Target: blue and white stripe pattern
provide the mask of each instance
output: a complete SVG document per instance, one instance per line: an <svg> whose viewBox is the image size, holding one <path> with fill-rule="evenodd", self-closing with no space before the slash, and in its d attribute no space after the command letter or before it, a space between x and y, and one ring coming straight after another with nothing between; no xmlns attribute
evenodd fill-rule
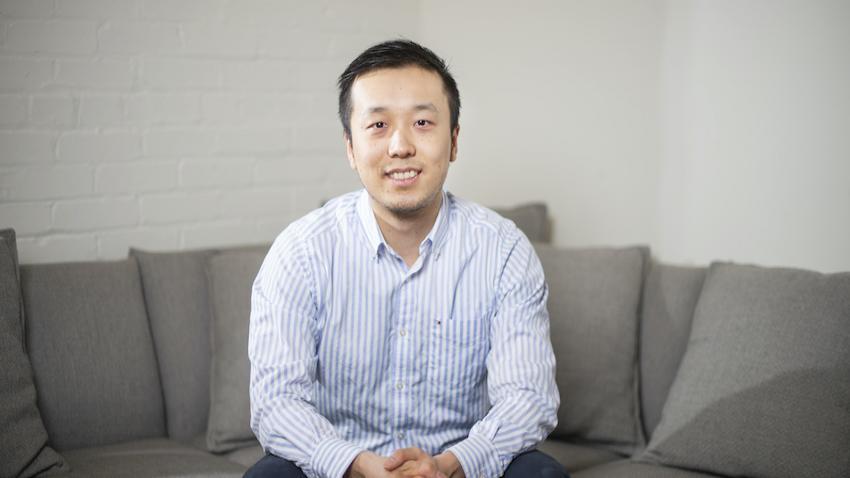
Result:
<svg viewBox="0 0 850 478"><path fill-rule="evenodd" d="M340 478L358 453L368 449L386 457L398 448L416 446L433 455L448 450L455 454L468 477L498 477L517 454L535 446L555 427L559 396L554 377L555 361L550 340L546 301L548 293L540 263L527 238L510 222L491 211L443 192L442 206L433 229L420 246L420 257L410 269L383 240L365 189L341 196L290 225L274 242L253 285L249 346L251 365L251 426L265 450L294 462L310 477Z"/></svg>

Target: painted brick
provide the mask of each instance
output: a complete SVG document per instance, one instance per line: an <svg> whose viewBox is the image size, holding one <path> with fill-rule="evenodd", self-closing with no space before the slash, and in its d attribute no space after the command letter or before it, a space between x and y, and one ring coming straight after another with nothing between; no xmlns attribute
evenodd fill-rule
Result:
<svg viewBox="0 0 850 478"><path fill-rule="evenodd" d="M11 204L0 204L0 224L3 227L10 227L15 229L17 234L21 236L36 234L48 231L51 225L51 212L49 204L43 203L15 203Z"/></svg>
<svg viewBox="0 0 850 478"><path fill-rule="evenodd" d="M288 149L290 141L290 129L285 127L276 128L260 128L238 129L233 128L220 131L218 134L216 152L227 154L280 154Z"/></svg>
<svg viewBox="0 0 850 478"><path fill-rule="evenodd" d="M181 246L186 249L192 249L253 244L259 244L265 242L262 238L258 238L254 224L246 221L221 221L212 223L185 226L181 234Z"/></svg>
<svg viewBox="0 0 850 478"><path fill-rule="evenodd" d="M322 18L325 7L324 2L308 2L293 0L227 0L222 6L222 12L221 17L227 19L234 24L247 25L268 25L283 28L291 27L301 22L309 22L316 21Z"/></svg>
<svg viewBox="0 0 850 478"><path fill-rule="evenodd" d="M298 151L304 151L325 152L345 155L345 146L342 128L337 122L328 121L321 124L297 124L293 130L292 149Z"/></svg>
<svg viewBox="0 0 850 478"><path fill-rule="evenodd" d="M107 231L97 233L97 254L99 259L112 260L127 258L130 247L150 251L173 251L179 249L180 239L180 232L179 228L171 226L153 228L149 227Z"/></svg>
<svg viewBox="0 0 850 478"><path fill-rule="evenodd" d="M121 96L113 95L100 95L96 96L85 96L79 99L79 125L84 127L87 126L97 126L101 127L108 126L119 125L124 122L124 101Z"/></svg>
<svg viewBox="0 0 850 478"><path fill-rule="evenodd" d="M141 162L98 165L95 174L95 193L130 193L156 191L160 191L172 189L177 186L177 162Z"/></svg>
<svg viewBox="0 0 850 478"><path fill-rule="evenodd" d="M228 88L243 89L256 89L285 91L290 89L295 85L298 68L295 64L289 62L276 60L266 60L254 62L229 62L223 72L223 86Z"/></svg>
<svg viewBox="0 0 850 478"><path fill-rule="evenodd" d="M67 231L85 231L97 229L134 225L138 223L139 213L139 207L136 199L131 197L124 197L120 198L104 198L62 201L53 205L53 229Z"/></svg>
<svg viewBox="0 0 850 478"><path fill-rule="evenodd" d="M54 0L2 0L0 3L0 15L13 18L41 18L50 16L54 10Z"/></svg>
<svg viewBox="0 0 850 478"><path fill-rule="evenodd" d="M56 134L43 132L3 131L0 135L0 164L11 164L40 163L52 161L54 157L54 149L56 142Z"/></svg>
<svg viewBox="0 0 850 478"><path fill-rule="evenodd" d="M255 189L226 191L222 193L220 205L220 216L227 218L237 218L288 213L292 212L292 190L288 188Z"/></svg>
<svg viewBox="0 0 850 478"><path fill-rule="evenodd" d="M133 86L134 80L134 70L132 62L128 60L58 60L55 82L60 86L106 88L129 88Z"/></svg>
<svg viewBox="0 0 850 478"><path fill-rule="evenodd" d="M74 261L88 261L96 259L97 255L96 238L91 234L79 235L71 235L61 234L35 238L18 238L17 242L19 257L21 264L48 263Z"/></svg>
<svg viewBox="0 0 850 478"><path fill-rule="evenodd" d="M295 81L295 88L300 91L304 91L323 92L332 96L336 94L336 82L339 76L345 69L347 65L347 61L337 60L332 60L328 61L301 62L296 72Z"/></svg>
<svg viewBox="0 0 850 478"><path fill-rule="evenodd" d="M186 23L182 26L183 52L188 54L221 57L253 57L257 51L258 40L256 31L253 29L224 24Z"/></svg>
<svg viewBox="0 0 850 478"><path fill-rule="evenodd" d="M278 58L318 60L329 57L331 50L331 35L314 28L283 29L279 28L266 28L259 39L258 56L262 58Z"/></svg>
<svg viewBox="0 0 850 478"><path fill-rule="evenodd" d="M346 62L350 62L360 53L368 47L384 41L390 38L398 38L400 35L389 34L385 31L376 30L372 31L367 31L347 32L343 33L335 32L330 34L329 49L329 58Z"/></svg>
<svg viewBox="0 0 850 478"><path fill-rule="evenodd" d="M265 158L257 160L254 170L254 183L261 184L296 185L305 183L314 184L321 182L328 177L329 168L343 168L347 166L344 158L334 159L318 156L305 156L295 157L289 156L276 158Z"/></svg>
<svg viewBox="0 0 850 478"><path fill-rule="evenodd" d="M221 123L235 124L240 122L240 112L241 96L230 94L207 94L202 97L201 104L203 121L216 124Z"/></svg>
<svg viewBox="0 0 850 478"><path fill-rule="evenodd" d="M96 48L95 22L65 21L21 21L10 24L6 30L5 49L13 51L48 53L67 53L82 54L93 53Z"/></svg>
<svg viewBox="0 0 850 478"><path fill-rule="evenodd" d="M176 193L149 195L144 196L140 199L141 223L146 224L181 223L208 220L216 217L218 213L218 206L220 202L219 193L215 192L198 191L190 193Z"/></svg>
<svg viewBox="0 0 850 478"><path fill-rule="evenodd" d="M75 105L75 99L69 96L37 96L32 98L31 117L32 124L43 125L63 126L72 125L76 122Z"/></svg>
<svg viewBox="0 0 850 478"><path fill-rule="evenodd" d="M147 59L142 62L140 73L140 80L143 85L155 88L214 88L220 85L221 67L218 62L202 60L178 59Z"/></svg>
<svg viewBox="0 0 850 478"><path fill-rule="evenodd" d="M287 117L294 118L323 118L327 120L329 125L332 120L338 127L341 136L342 129L338 119L338 97L336 93L332 94L322 93L305 93L303 92L291 95L292 101L291 110L286 113Z"/></svg>
<svg viewBox="0 0 850 478"><path fill-rule="evenodd" d="M51 63L46 60L24 59L16 59L0 58L0 88L9 89L29 89L33 90L40 89L50 81L53 73Z"/></svg>
<svg viewBox="0 0 850 478"><path fill-rule="evenodd" d="M2 95L0 98L0 126L11 126L25 124L28 118L28 109L29 103L26 97L20 96Z"/></svg>
<svg viewBox="0 0 850 478"><path fill-rule="evenodd" d="M139 12L139 16L145 19L170 21L175 20L181 20L202 21L219 17L221 0L182 0L178 1L170 0L145 0L142 4Z"/></svg>
<svg viewBox="0 0 850 478"><path fill-rule="evenodd" d="M114 161L124 161L139 158L142 153L140 136L130 132L69 132L61 135L58 141L57 156L60 161L89 162Z"/></svg>
<svg viewBox="0 0 850 478"><path fill-rule="evenodd" d="M251 183L253 175L253 159L207 158L199 159L186 159L181 162L179 169L180 186L193 188L198 187L237 186L245 186Z"/></svg>
<svg viewBox="0 0 850 478"><path fill-rule="evenodd" d="M126 117L127 122L148 125L182 123L191 123L200 119L200 95L192 93L183 94L142 94L131 96L126 99L127 110Z"/></svg>
<svg viewBox="0 0 850 478"><path fill-rule="evenodd" d="M82 196L91 193L93 189L93 172L91 167L85 166L54 166L29 166L24 169L16 170L0 170L0 200L32 200L53 199Z"/></svg>
<svg viewBox="0 0 850 478"><path fill-rule="evenodd" d="M215 139L215 133L205 130L194 130L157 130L148 132L145 136L144 141L145 152L149 155L166 156L171 156L207 155L212 152Z"/></svg>
<svg viewBox="0 0 850 478"><path fill-rule="evenodd" d="M356 189L340 189L339 187L326 184L322 184L314 186L298 186L293 189L293 213L299 217L319 207L325 202L344 193L352 191Z"/></svg>
<svg viewBox="0 0 850 478"><path fill-rule="evenodd" d="M270 243L292 222L302 216L294 213L281 213L279 215L261 218L257 220L256 228L257 232L257 241L263 243Z"/></svg>
<svg viewBox="0 0 850 478"><path fill-rule="evenodd" d="M137 4L135 0L58 0L56 3L56 9L55 16L60 17L107 19L111 19L134 18L137 14Z"/></svg>
<svg viewBox="0 0 850 478"><path fill-rule="evenodd" d="M254 93L245 96L242 103L242 108L241 115L244 119L246 123L262 123L279 125L300 117L296 112L299 106L299 98L295 96L289 95L284 96L273 94ZM310 116L309 112L304 116Z"/></svg>
<svg viewBox="0 0 850 478"><path fill-rule="evenodd" d="M179 50L182 46L178 24L157 24L138 22L121 22L111 21L97 30L97 46L99 51L106 52L137 53L153 54L172 53Z"/></svg>

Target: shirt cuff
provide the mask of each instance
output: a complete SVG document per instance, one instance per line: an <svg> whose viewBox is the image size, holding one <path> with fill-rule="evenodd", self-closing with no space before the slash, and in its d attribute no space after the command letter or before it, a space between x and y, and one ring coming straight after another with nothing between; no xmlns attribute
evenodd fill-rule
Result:
<svg viewBox="0 0 850 478"><path fill-rule="evenodd" d="M468 438L454 445L447 450L453 453L458 460L467 478L495 478L501 476L505 467L501 465L499 458L498 452L492 443L485 438L471 433Z"/></svg>
<svg viewBox="0 0 850 478"><path fill-rule="evenodd" d="M366 450L344 440L337 438L329 438L319 443L311 459L311 468L316 471L317 475L323 478L342 478L345 473L358 454Z"/></svg>

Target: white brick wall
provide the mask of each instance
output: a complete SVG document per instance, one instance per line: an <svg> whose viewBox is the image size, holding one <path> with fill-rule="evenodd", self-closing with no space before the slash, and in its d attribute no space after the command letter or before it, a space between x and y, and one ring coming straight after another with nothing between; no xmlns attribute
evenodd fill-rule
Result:
<svg viewBox="0 0 850 478"><path fill-rule="evenodd" d="M357 179L348 169L336 114L335 79L355 54L371 44L391 37L417 38L419 1L375 2L265 0L0 0L0 227L15 227L19 236L19 252L23 263L122 258L130 247L165 250L270 241L290 221L317 206L319 201L358 187Z"/></svg>

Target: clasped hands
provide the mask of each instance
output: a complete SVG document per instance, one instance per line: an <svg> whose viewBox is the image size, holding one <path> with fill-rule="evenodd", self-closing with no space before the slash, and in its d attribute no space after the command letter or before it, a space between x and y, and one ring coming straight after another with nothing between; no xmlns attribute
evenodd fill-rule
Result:
<svg viewBox="0 0 850 478"><path fill-rule="evenodd" d="M464 478L463 470L454 454L447 452L432 457L421 449L413 447L396 450L390 457L384 457L371 452L362 452L356 457L345 476L347 478L384 478L393 477L416 478Z"/></svg>

